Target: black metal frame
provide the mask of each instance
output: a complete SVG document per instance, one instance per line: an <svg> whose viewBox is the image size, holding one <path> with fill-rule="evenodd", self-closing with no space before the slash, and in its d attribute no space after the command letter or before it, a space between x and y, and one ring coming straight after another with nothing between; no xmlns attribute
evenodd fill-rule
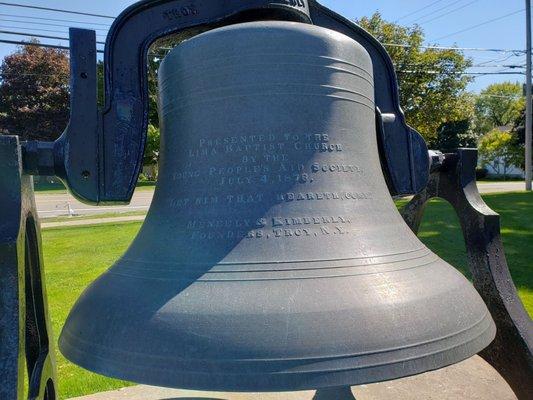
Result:
<svg viewBox="0 0 533 400"><path fill-rule="evenodd" d="M466 152L459 152L457 158L462 169L452 168L454 158L448 158L442 170L433 173L428 187L430 162L426 145L421 136L407 125L399 103L397 80L391 59L381 44L360 27L312 0L161 0L144 0L127 9L115 20L107 39L105 53L105 108L98 110L98 102L95 31L71 29L71 115L69 126L55 143L35 142L18 143L15 137L0 137L0 212L2 216L0 227L0 367L1 376L0 399L20 399L22 395L23 359L28 360L30 399L56 399L54 354L44 287L39 230L30 175L55 175L61 178L73 194L88 204L117 204L130 202L141 166L148 119L147 73L146 60L149 48L157 39L172 34L178 34L184 40L204 31L229 24L262 19L276 19L310 23L346 34L364 46L373 60L375 82L376 118L382 168L392 195L411 195L421 192L409 206L405 214L407 220L416 231L426 201L437 194L447 198L455 205L464 227L476 284L487 302L500 329L496 344L483 354L502 373L522 399L531 398L525 379L531 372L531 322L521 307L507 269L499 237L497 219L488 209L480 210L481 201L471 185L475 164L463 162ZM348 388L321 390L314 398L353 398ZM522 373L508 367L516 365L521 368ZM492 267L493 275L485 272Z"/></svg>
<svg viewBox="0 0 533 400"><path fill-rule="evenodd" d="M56 373L53 337L48 312L41 247L41 238L34 197L32 178L22 172L21 148L17 137L9 136L0 136L0 205L0 378L0 399L22 399L23 393L27 393L28 399L51 400L56 399ZM28 376L28 382L24 382L24 376Z"/></svg>
<svg viewBox="0 0 533 400"><path fill-rule="evenodd" d="M402 212L404 219L414 232L418 232L428 201L434 198L442 198L451 204L457 213L464 237L467 251L469 267L471 271L474 285L487 305L497 327L497 335L493 343L479 354L504 377L518 397L524 400L533 398L533 324L518 295L508 267L500 234L500 216L488 207L481 197L476 184L477 149L460 149L455 153L447 155L441 167L432 173L427 187L412 199Z"/></svg>

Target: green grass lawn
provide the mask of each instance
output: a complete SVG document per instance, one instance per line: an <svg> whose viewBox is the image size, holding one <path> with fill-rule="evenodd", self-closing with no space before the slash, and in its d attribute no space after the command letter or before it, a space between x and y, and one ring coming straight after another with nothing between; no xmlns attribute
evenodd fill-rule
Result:
<svg viewBox="0 0 533 400"><path fill-rule="evenodd" d="M43 248L50 313L56 342L64 322L70 309L85 287L111 265L127 248L140 227L140 223L121 223L123 224L80 227L75 228L47 229L43 230ZM86 371L68 362L56 349L59 381L59 398L63 399L123 387L126 383L109 379Z"/></svg>
<svg viewBox="0 0 533 400"><path fill-rule="evenodd" d="M68 312L79 295L86 286L113 263L126 249L142 223L123 223L97 226L45 229L43 233L44 253L47 285L51 315L56 340ZM502 216L502 232L511 271L521 297L531 315L533 313L533 270L532 266L533 246L533 193L509 193L484 196L486 202ZM463 272L467 270L464 244L457 220L450 206L437 200L428 207L420 235L423 241L438 254ZM123 387L128 383L105 378L85 371L67 361L57 352L60 398L63 399Z"/></svg>

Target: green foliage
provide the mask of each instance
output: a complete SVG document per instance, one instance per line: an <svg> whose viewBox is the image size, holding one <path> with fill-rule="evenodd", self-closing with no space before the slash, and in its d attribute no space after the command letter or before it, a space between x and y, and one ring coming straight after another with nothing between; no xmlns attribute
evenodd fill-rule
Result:
<svg viewBox="0 0 533 400"><path fill-rule="evenodd" d="M521 161L521 151L520 147L516 145L515 139L511 133L494 129L482 137L479 142L479 151L480 161L483 166L491 168L496 174L505 176L508 170L512 166L519 166Z"/></svg>
<svg viewBox="0 0 533 400"><path fill-rule="evenodd" d="M511 133L512 132L516 144L520 149L520 158L518 166L525 170L525 131L526 115L525 104L524 107L521 111L519 116L515 119ZM533 150L533 144L532 147Z"/></svg>
<svg viewBox="0 0 533 400"><path fill-rule="evenodd" d="M152 125L148 125L147 138L145 149L144 158L144 165L157 165L159 161L160 136L160 129Z"/></svg>
<svg viewBox="0 0 533 400"><path fill-rule="evenodd" d="M162 59L157 57L150 57L148 63L148 85L149 119L149 124L154 127L159 128L158 104L158 72Z"/></svg>
<svg viewBox="0 0 533 400"><path fill-rule="evenodd" d="M105 106L105 101L104 80L104 65L103 61L99 61L97 64L97 77L98 95L97 102L99 107L102 108Z"/></svg>
<svg viewBox="0 0 533 400"><path fill-rule="evenodd" d="M27 45L20 48L14 53L5 57L0 68L0 131L11 134L19 135L22 140L33 140L52 141L58 138L67 125L69 116L69 63L66 51Z"/></svg>
<svg viewBox="0 0 533 400"><path fill-rule="evenodd" d="M478 129L480 133L486 133L494 128L508 126L514 123L519 116L525 105L525 101L522 91L522 86L518 83L505 82L491 85L481 92L476 101L476 121Z"/></svg>
<svg viewBox="0 0 533 400"><path fill-rule="evenodd" d="M423 135L426 140L430 141L436 139L438 129L444 124L455 121L470 119L473 114L473 105L470 97L465 91L470 79L463 74L472 63L461 52L454 50L423 49L424 35L420 27L405 27L383 20L379 13L375 13L372 17L359 19L358 23L372 34L382 43L392 43L406 45L406 47L387 47L396 69L400 88L400 101L409 124Z"/></svg>
<svg viewBox="0 0 533 400"><path fill-rule="evenodd" d="M472 129L472 125L471 120L467 119L449 122L441 126L438 131L436 140L429 143L431 148L440 150L444 152L450 152L460 148L473 148L477 147L477 138Z"/></svg>
<svg viewBox="0 0 533 400"><path fill-rule="evenodd" d="M124 223L72 228L68 229L44 229L43 234L43 247L45 271L51 321L56 343L67 316L74 303L88 285L111 266L125 251L138 231L140 223ZM67 399L85 394L95 393L104 390L116 389L126 386L126 382L110 379L90 372L68 362L59 351L56 344L55 349L58 368L59 399Z"/></svg>
<svg viewBox="0 0 533 400"><path fill-rule="evenodd" d="M526 117L526 113L525 104L518 116L513 123L512 131L516 138L518 144L523 146L525 143L525 131Z"/></svg>
<svg viewBox="0 0 533 400"><path fill-rule="evenodd" d="M159 105L158 96L159 91L158 82L158 74L161 63L167 54L184 40L188 38L189 33L182 33L167 36L156 41L151 47L148 54L147 68L148 74L147 85L148 89L149 117L149 124L159 129L158 103Z"/></svg>
<svg viewBox="0 0 533 400"><path fill-rule="evenodd" d="M138 181L138 183L144 183L150 181L150 180L145 173L141 173L139 176Z"/></svg>

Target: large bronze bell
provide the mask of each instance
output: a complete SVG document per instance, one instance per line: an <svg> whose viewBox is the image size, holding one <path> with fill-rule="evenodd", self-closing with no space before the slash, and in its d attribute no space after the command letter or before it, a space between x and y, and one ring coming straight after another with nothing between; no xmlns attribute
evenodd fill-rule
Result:
<svg viewBox="0 0 533 400"><path fill-rule="evenodd" d="M476 354L491 342L495 334L494 322L476 291L461 274L426 248L403 222L387 190L378 155L372 67L368 53L358 43L340 33L305 24L282 22L253 22L209 31L179 45L164 61L160 71L160 111L163 135L160 177L151 209L140 232L124 256L85 291L71 312L60 339L60 348L67 358L85 368L109 376L161 386L220 391L283 391L352 385L394 379L450 365Z"/></svg>

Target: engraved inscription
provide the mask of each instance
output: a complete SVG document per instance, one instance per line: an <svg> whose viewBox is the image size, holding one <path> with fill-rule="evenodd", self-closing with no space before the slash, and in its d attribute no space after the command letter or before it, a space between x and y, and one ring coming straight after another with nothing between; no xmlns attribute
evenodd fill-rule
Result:
<svg viewBox="0 0 533 400"><path fill-rule="evenodd" d="M200 14L195 4L190 4L188 5L177 8L173 8L164 12L163 13L163 17L168 20L171 21L177 20L186 17L194 16Z"/></svg>
<svg viewBox="0 0 533 400"><path fill-rule="evenodd" d="M196 216L188 216L186 232L190 238L198 240L252 239L275 240L279 238L336 237L355 233L350 217L342 215L320 215L300 216L282 215L292 207L280 207L280 215L255 219L246 217L247 213L232 215L235 211L248 208L252 210L258 205L300 202L326 202L335 201L356 203L373 199L372 192L344 191L323 191L328 182L353 176L364 175L365 171L358 165L348 162L344 156L345 144L337 141L343 136L323 133L293 133L277 132L261 134L221 135L212 132L208 137L197 137L187 146L185 162L179 171L174 172L172 178L177 184L185 185L191 182L211 190L201 194L180 198L169 199L170 207L183 209L216 206L219 218L200 219ZM225 217L225 208L230 212Z"/></svg>
<svg viewBox="0 0 533 400"><path fill-rule="evenodd" d="M169 206L172 208L181 208L195 204L196 205L205 205L224 204L228 205L239 204L258 204L263 202L265 196L261 193L256 194L230 194L222 196L204 196L192 198L175 198L169 200Z"/></svg>
<svg viewBox="0 0 533 400"><path fill-rule="evenodd" d="M328 224L345 223L351 223L350 220L341 216L337 217L292 217L288 218L280 217L276 217L272 218L272 225L275 227L283 226L306 225Z"/></svg>
<svg viewBox="0 0 533 400"><path fill-rule="evenodd" d="M302 0L275 0L271 3L277 4L288 5L294 7L305 8L305 2Z"/></svg>
<svg viewBox="0 0 533 400"><path fill-rule="evenodd" d="M190 220L187 225L187 229L199 229L230 228L252 228L263 227L267 225L267 220L263 218L255 220L245 219L223 219L201 220Z"/></svg>
<svg viewBox="0 0 533 400"><path fill-rule="evenodd" d="M273 239L285 237L301 237L325 235L344 235L351 232L346 226L352 223L348 217L340 216L312 216L308 217L284 217L262 218L254 220L233 218L227 219L189 220L187 224L187 230L190 232L193 239L227 239L243 237L250 239L256 238Z"/></svg>
<svg viewBox="0 0 533 400"><path fill-rule="evenodd" d="M368 192L339 192L341 193L333 192L321 192L295 193L291 192L291 193L278 194L277 197L279 201L290 202L294 201L317 200L368 200L373 198L372 193Z"/></svg>
<svg viewBox="0 0 533 400"><path fill-rule="evenodd" d="M271 156L286 156L285 152L290 150L307 151L328 152L330 153L343 151L343 145L339 143L330 143L329 134L282 134L278 135L271 134L267 135L251 135L233 136L221 138L203 138L199 139L197 148L188 149L188 156L191 158L205 158L220 154L232 154L256 152L257 153L261 152L266 153L272 152Z"/></svg>
<svg viewBox="0 0 533 400"><path fill-rule="evenodd" d="M314 173L320 172L341 173L362 173L361 168L355 165L350 165L328 164L323 165L314 163L311 168Z"/></svg>
<svg viewBox="0 0 533 400"><path fill-rule="evenodd" d="M330 134L305 134L282 133L278 134L256 134L208 138L198 138L195 146L188 148L187 155L191 161L185 166L184 170L174 174L173 179L177 181L201 180L208 184L214 184L218 186L237 186L278 184L289 183L308 184L314 181L313 175L320 173L349 173L360 174L364 172L357 165L329 164L325 165L315 164L308 166L293 162L289 154L295 151L313 153L340 153L345 149L341 143L330 143ZM221 157L225 155L236 155L240 159L234 161L234 165L219 167L208 165L210 159L217 156ZM197 165L196 170L192 170L191 163ZM206 166L201 167L204 161Z"/></svg>
<svg viewBox="0 0 533 400"><path fill-rule="evenodd" d="M230 194L222 196L206 196L190 198L176 198L168 200L170 208L180 208L191 205L206 205L223 204L227 205L238 204L258 204L263 202L265 196L261 193L256 194ZM291 192L289 193L280 193L276 194L276 200L280 202L308 201L339 200L357 201L370 200L374 197L371 192L317 192L297 193Z"/></svg>

